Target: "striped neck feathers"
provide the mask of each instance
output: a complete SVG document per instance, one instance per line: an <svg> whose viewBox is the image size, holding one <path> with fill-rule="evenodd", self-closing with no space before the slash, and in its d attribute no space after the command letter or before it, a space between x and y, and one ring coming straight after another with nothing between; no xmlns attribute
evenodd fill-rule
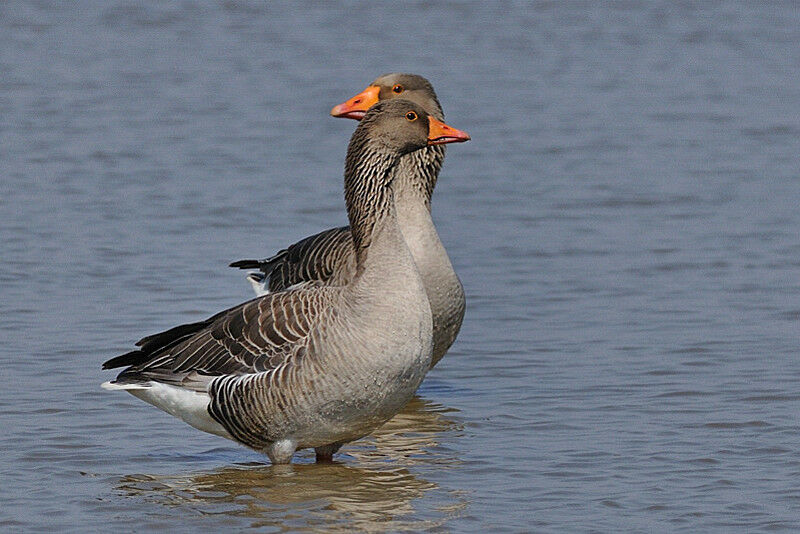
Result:
<svg viewBox="0 0 800 534"><path fill-rule="evenodd" d="M392 170L394 188L396 197L408 198L414 201L422 201L428 210L430 210L431 199L445 155L445 145L433 145L407 154L401 157L397 164Z"/></svg>
<svg viewBox="0 0 800 534"><path fill-rule="evenodd" d="M432 194L437 183L439 173L442 167L445 155L445 145L432 145L407 154L402 157L393 171L396 178L394 182L396 191L403 196L411 195L422 200L430 212ZM425 94L430 100L417 101L437 120L444 122L444 113L433 88L428 80L422 79L425 87Z"/></svg>
<svg viewBox="0 0 800 534"><path fill-rule="evenodd" d="M345 168L345 198L349 221L355 247L358 266L363 265L367 250L371 243L376 223L383 218L394 214L394 201L391 187L392 171L401 155L370 139L357 130L351 140L348 150Z"/></svg>

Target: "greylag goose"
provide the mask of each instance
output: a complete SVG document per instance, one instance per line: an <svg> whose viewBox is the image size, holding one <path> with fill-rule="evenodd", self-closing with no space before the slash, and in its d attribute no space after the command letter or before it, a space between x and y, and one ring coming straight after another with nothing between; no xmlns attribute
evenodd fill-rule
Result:
<svg viewBox="0 0 800 534"><path fill-rule="evenodd" d="M394 182L403 185L396 188L395 201L398 223L420 273L432 309L434 345L431 367L437 364L453 343L461 327L465 310L465 297L463 288L436 230L431 215L431 198L445 155L444 146L434 145L403 155L393 170ZM322 232L299 241L269 258L258 260L242 260L232 263L232 267L261 270L247 275L257 295L284 289L298 283L314 280L335 285L346 283L356 272L355 252L350 227L339 227ZM438 120L444 121L443 112L432 86L428 80L418 75L393 73L379 77L362 92L331 110L333 116L360 120L371 106L379 101L401 98L417 103Z"/></svg>
<svg viewBox="0 0 800 534"><path fill-rule="evenodd" d="M405 184L394 183L392 170L402 155L426 146L469 140L469 136L429 116L421 106L405 100L380 102L367 112L349 142L345 168L345 199L354 243L356 272L347 284L339 286L308 282L297 287L263 296L216 314L204 321L180 326L138 341L138 349L104 362L103 369L126 367L113 381L104 383L103 388L124 390L203 431L229 438L267 455L273 463L289 463L296 449L315 448L317 461L328 461L343 444L362 437L395 415L411 399L429 367L433 344L431 311L418 270L398 226L393 194Z"/></svg>

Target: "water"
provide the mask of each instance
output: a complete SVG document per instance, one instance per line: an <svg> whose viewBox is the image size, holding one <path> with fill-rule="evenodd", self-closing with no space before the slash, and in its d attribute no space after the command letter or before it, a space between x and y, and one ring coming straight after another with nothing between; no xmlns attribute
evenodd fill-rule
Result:
<svg viewBox="0 0 800 534"><path fill-rule="evenodd" d="M800 530L800 401L797 358L800 315L800 78L800 14L793 3L579 3L330 4L55 2L0 3L0 424L0 529L34 531L238 529L352 531L720 532ZM241 273L225 268L230 260L268 254L306 235L344 222L340 181L345 147L355 123L327 117L330 107L361 90L376 75L397 70L421 73L433 80L451 125L469 131L474 141L450 147L433 206L438 227L466 289L469 307L459 339L405 412L373 436L344 448L337 465L317 467L304 452L290 468L275 468L253 451L192 429L128 395L101 391L101 361L130 349L138 337L201 318L251 296Z"/></svg>

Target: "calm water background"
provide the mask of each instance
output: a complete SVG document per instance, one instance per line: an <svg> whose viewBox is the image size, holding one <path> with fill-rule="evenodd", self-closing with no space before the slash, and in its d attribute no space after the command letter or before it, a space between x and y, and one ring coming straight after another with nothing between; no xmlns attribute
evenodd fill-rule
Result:
<svg viewBox="0 0 800 534"><path fill-rule="evenodd" d="M230 529L358 531L795 531L800 529L800 335L800 13L795 4L619 2L598 6L581 2L334 5L220 2L6 2L0 9L0 530L64 531L92 529L192 531ZM265 457L214 436L202 434L130 396L101 390L100 362L129 349L138 337L200 318L250 297L250 287L228 261L266 255L317 230L344 223L341 179L345 146L355 123L327 117L328 109L390 70L422 73L433 81L451 124L472 133L473 142L451 147L434 201L435 219L468 295L468 311L459 339L443 362L429 375L409 409L373 436L344 448L338 465L318 467L303 453L292 468L271 468Z"/></svg>

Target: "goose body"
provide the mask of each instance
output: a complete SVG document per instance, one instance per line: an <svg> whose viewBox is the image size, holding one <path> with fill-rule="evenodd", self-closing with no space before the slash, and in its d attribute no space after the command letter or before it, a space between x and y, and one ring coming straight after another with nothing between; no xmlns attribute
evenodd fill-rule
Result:
<svg viewBox="0 0 800 534"><path fill-rule="evenodd" d="M431 198L445 155L444 146L434 145L403 155L392 170L395 193L395 204L398 224L422 278L432 312L434 345L431 367L437 364L454 342L462 323L466 305L463 287L435 228L431 214ZM247 277L258 296L285 289L299 283L314 281L332 285L340 285L352 279L356 271L355 251L350 226L345 226L324 231L299 241L269 258L261 260L240 260L230 265L244 269L259 269ZM390 74L379 77L366 90L333 109L332 115L360 119L367 108L377 101L386 101L396 98L407 99L424 107L427 112L438 120L443 120L443 112L431 84L424 77L408 74Z"/></svg>
<svg viewBox="0 0 800 534"><path fill-rule="evenodd" d="M469 139L464 134L428 118L423 109L407 101L397 100L376 105L366 116L350 141L345 174L345 194L355 254L356 274L344 285L327 285L311 281L287 290L265 295L219 313L203 321L178 327L140 340L138 349L105 362L104 369L127 366L114 380L103 385L108 389L122 389L203 431L220 435L267 454L274 463L288 463L297 448L315 448L318 461L329 460L341 445L365 435L397 413L411 399L429 367L433 347L431 310L422 280L398 224L394 202L395 188L390 171L401 155L430 143Z"/></svg>

